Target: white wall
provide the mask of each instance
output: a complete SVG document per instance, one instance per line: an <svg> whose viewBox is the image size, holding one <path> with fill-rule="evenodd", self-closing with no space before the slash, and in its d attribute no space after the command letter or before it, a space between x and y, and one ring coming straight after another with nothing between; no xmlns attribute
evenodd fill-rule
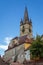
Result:
<svg viewBox="0 0 43 65"><path fill-rule="evenodd" d="M30 60L30 50L26 50L28 51L25 51L25 56L26 60Z"/></svg>

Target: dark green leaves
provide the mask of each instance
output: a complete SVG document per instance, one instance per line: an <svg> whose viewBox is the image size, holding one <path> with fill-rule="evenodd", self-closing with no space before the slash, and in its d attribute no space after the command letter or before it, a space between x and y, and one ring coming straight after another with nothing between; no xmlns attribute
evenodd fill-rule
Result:
<svg viewBox="0 0 43 65"><path fill-rule="evenodd" d="M36 57L43 58L43 41L42 41L40 36L37 35L36 38L32 43L31 47L30 48L30 52L32 56L30 57L34 58L38 58Z"/></svg>

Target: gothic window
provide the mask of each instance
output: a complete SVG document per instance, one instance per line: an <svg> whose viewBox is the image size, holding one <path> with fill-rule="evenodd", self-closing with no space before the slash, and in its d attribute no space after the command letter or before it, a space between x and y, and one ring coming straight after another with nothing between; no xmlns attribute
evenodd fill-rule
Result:
<svg viewBox="0 0 43 65"><path fill-rule="evenodd" d="M31 34L31 29L29 27L29 31Z"/></svg>

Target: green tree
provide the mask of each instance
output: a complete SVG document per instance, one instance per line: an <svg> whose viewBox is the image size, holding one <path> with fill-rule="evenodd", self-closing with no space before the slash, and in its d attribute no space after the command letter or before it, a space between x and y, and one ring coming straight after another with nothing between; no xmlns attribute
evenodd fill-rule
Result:
<svg viewBox="0 0 43 65"><path fill-rule="evenodd" d="M31 59L42 58L43 58L43 41L41 40L41 36L37 35L36 38L32 43L30 47L30 49Z"/></svg>

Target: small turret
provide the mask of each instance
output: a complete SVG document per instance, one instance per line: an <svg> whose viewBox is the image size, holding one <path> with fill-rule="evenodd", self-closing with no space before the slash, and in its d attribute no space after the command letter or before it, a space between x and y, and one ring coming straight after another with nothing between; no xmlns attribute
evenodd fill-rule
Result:
<svg viewBox="0 0 43 65"><path fill-rule="evenodd" d="M32 26L32 20L30 18L29 24Z"/></svg>
<svg viewBox="0 0 43 65"><path fill-rule="evenodd" d="M23 20L21 18L20 25L23 25Z"/></svg>

